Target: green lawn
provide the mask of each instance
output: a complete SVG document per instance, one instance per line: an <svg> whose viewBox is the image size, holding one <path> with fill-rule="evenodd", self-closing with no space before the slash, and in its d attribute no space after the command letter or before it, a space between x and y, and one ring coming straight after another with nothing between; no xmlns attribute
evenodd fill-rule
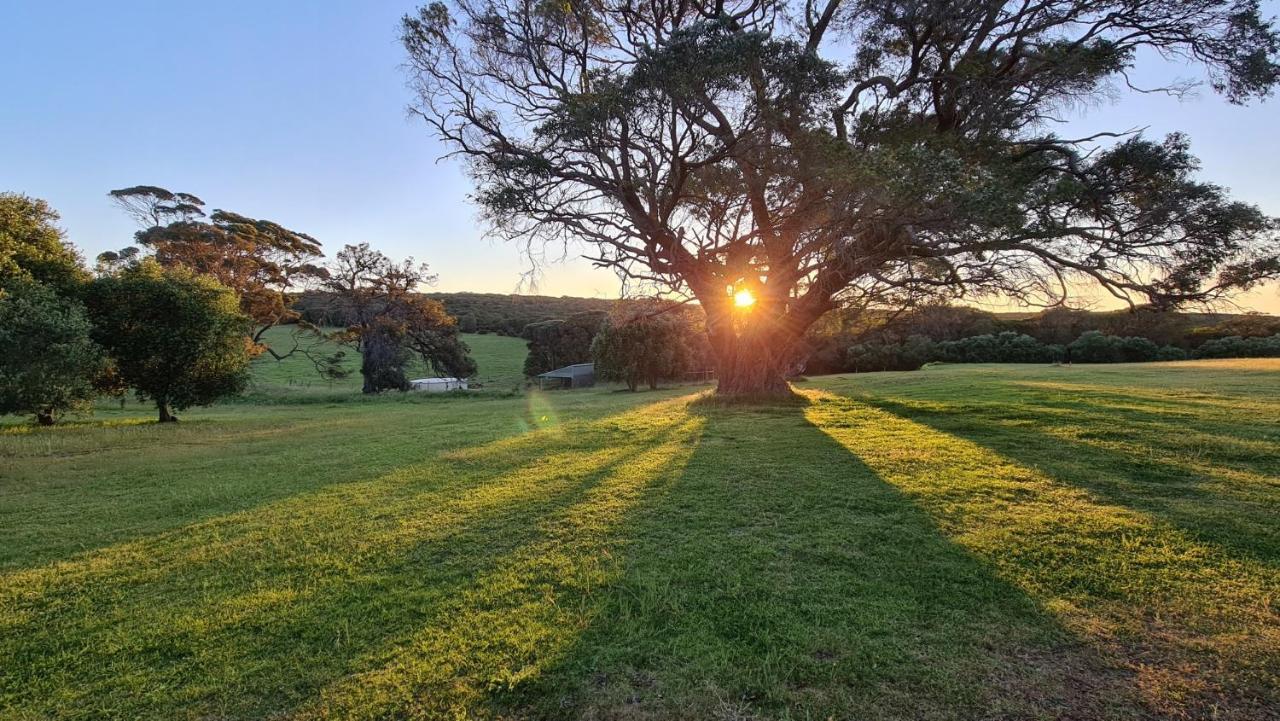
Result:
<svg viewBox="0 0 1280 721"><path fill-rule="evenodd" d="M298 334L295 342L296 327L282 326L268 329L263 341L282 354L296 345L318 357L331 354L336 350L345 350L343 367L350 372L344 380L328 381L320 378L313 363L304 352L297 352L280 361L265 353L254 360L252 393L273 398L303 395L357 393L361 386L358 357L355 352L306 333ZM523 383L523 363L527 352L526 341L518 338L488 334L462 334L462 339L470 347L472 357L477 361L478 371L475 380L486 390L510 391ZM435 376L421 361L412 365L411 377Z"/></svg>
<svg viewBox="0 0 1280 721"><path fill-rule="evenodd" d="M189 412L177 426L156 426L145 409L102 412L92 421L51 429L9 425L0 430L0 719L367 719L408 718L773 719L1276 718L1280 699L1280 360L1088 367L950 366L915 372L817 378L798 384L803 402L751 408L707 403L695 387L634 394L602 389L517 396L437 397L398 394L361 403L233 404Z"/></svg>

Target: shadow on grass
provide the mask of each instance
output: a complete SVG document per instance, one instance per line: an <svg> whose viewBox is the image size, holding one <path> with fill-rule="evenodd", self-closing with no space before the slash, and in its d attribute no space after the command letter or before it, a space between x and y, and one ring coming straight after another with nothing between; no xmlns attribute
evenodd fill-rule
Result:
<svg viewBox="0 0 1280 721"><path fill-rule="evenodd" d="M444 640L459 642L469 632L477 645L499 648L503 636L486 634L484 623L458 624L484 602L502 610L509 594L566 542L578 543L578 530L625 512L617 484L632 484L629 497L689 447L689 418L663 403L589 424L548 430L455 452L438 462L402 468L379 478L320 490L65 561L0 576L0 655L19 672L0 677L0 697L7 707L37 717L263 717L314 701L318 692L352 673L363 679L355 691L378 687L365 675L421 640L422 629L455 628ZM466 660L456 651L428 661L461 664ZM543 601L542 586L531 586L530 606ZM572 579L553 578L554 562L543 575L573 587ZM628 434L629 444L609 443L618 432ZM594 563L595 554L579 554L575 562ZM548 549L523 562L528 548ZM485 667L481 671L502 678L504 670ZM475 680L484 689L490 675Z"/></svg>
<svg viewBox="0 0 1280 721"><path fill-rule="evenodd" d="M1095 477L1103 468L1124 482L1141 482L1124 476L1129 468L1099 449L1040 435L1043 429L1025 425L999 426L997 410L985 421L971 412L944 413L945 403L925 404L929 411L881 400L851 399L821 393L812 416L822 430L904 492L937 523L940 529L1057 617L1067 627L1133 673L1145 704L1160 716L1264 719L1280 700L1280 623L1274 603L1280 580L1272 566L1236 552L1236 544L1212 542L1193 530L1192 515L1167 516L1146 509L1168 509L1143 498L1138 490L1103 492ZM1208 511L1215 497L1207 492L1196 497ZM1226 502L1227 516L1248 511ZM1101 410L1092 419L1105 425Z"/></svg>
<svg viewBox="0 0 1280 721"><path fill-rule="evenodd" d="M1256 579L1137 513L1105 504L976 443L849 398L808 391L809 403L719 408L678 398L575 424L561 422L555 406L531 400L523 419L534 431L450 450L363 481L333 485L63 561L0 576L0 652L20 673L0 676L0 700L17 714L34 717L543 718L1127 718L1197 713L1186 679L1220 682L1197 666L1218 661L1239 685L1209 687L1227 694L1252 690L1266 704L1268 663L1265 592ZM1261 709L1225 694L1224 714ZM1225 606L1226 620L1208 615L1214 602Z"/></svg>
<svg viewBox="0 0 1280 721"><path fill-rule="evenodd" d="M761 406L694 404L690 410L703 419L700 438L684 469L660 497L635 509L620 529L616 553L625 557L613 582L599 589L590 626L543 674L495 697L486 715L545 718L861 718L939 719L1065 717L1128 718L1139 712L1128 679L1063 630L1029 595L998 577L989 564L946 537L925 510L816 425L806 402Z"/></svg>
<svg viewBox="0 0 1280 721"><path fill-rule="evenodd" d="M402 468L431 463L440 452L557 430L563 408L570 405L575 422L588 424L638 404L624 399L594 404L533 394L520 402L459 404L448 414L398 403L354 409L271 409L165 425L121 419L74 428L56 428L0 436L0 562L0 571L34 566L160 533L179 532L188 525L329 488L376 479ZM531 454L548 436L531 437Z"/></svg>
<svg viewBox="0 0 1280 721"><path fill-rule="evenodd" d="M1198 540L1215 545L1236 557L1280 566L1280 524L1275 513L1280 501L1280 487L1275 480L1280 469L1280 433L1264 431L1238 417L1208 419L1192 415L1114 407L1108 397L1087 392L1056 401L1035 398L1035 405L1004 413L999 406L980 409L869 398L861 399L882 410L984 446L1003 456L1047 473L1059 482L1082 488L1109 502L1132 508L1174 525ZM1044 406L1060 412L1050 415L1037 411Z"/></svg>

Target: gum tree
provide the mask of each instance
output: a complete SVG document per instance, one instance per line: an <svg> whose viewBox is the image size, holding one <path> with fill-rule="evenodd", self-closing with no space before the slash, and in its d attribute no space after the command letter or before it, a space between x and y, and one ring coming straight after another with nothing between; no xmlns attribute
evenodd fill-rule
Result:
<svg viewBox="0 0 1280 721"><path fill-rule="evenodd" d="M1057 303L1088 282L1127 302L1169 307L1213 300L1277 274L1276 223L1255 207L1231 200L1221 187L1196 180L1197 164L1184 137L1150 139L1121 127L1069 138L1055 119L1065 108L1131 89L1130 72L1141 58L1157 53L1201 66L1213 90L1235 104L1267 96L1277 81L1277 35L1250 0L951 2L868 0L616 0L454 0L426 5L403 21L402 38L419 101L413 108L468 166L480 206L495 230L533 250L546 243L588 242L593 262L614 269L631 285L696 299L705 311L722 394L786 393L785 375L804 356L803 332L828 310L845 303L900 303L909 298L998 294L1045 303ZM745 289L757 300L748 309L732 302ZM1172 80L1156 91L1183 92L1187 87Z"/></svg>

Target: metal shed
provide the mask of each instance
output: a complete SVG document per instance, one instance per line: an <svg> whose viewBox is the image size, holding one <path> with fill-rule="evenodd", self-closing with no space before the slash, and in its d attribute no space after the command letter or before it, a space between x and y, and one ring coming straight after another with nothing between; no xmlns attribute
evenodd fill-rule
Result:
<svg viewBox="0 0 1280 721"><path fill-rule="evenodd" d="M437 377L433 378L422 378L409 381L412 390L430 392L443 392L455 390L464 390L468 389L468 383L466 379L450 377Z"/></svg>
<svg viewBox="0 0 1280 721"><path fill-rule="evenodd" d="M593 386L595 382L594 363L582 363L568 366L538 375L539 389L545 389L580 388Z"/></svg>

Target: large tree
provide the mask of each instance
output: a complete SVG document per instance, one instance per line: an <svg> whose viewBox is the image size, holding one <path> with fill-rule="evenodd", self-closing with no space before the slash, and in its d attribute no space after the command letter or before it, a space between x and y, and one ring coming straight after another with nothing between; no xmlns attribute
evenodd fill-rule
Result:
<svg viewBox="0 0 1280 721"><path fill-rule="evenodd" d="M349 321L348 327L333 337L360 353L362 360L363 393L374 393L386 390L406 390L410 387L405 367L415 355L435 372L453 377L468 378L476 373L476 363L468 356L469 348L460 340L455 319L448 315L441 303L420 293L421 287L435 281L425 264L415 264L411 258L399 263L364 243L344 246L329 269L323 284L329 299Z"/></svg>
<svg viewBox="0 0 1280 721"><path fill-rule="evenodd" d="M154 400L160 422L176 421L173 411L210 403L241 391L247 386L252 347L246 335L251 320L240 312L238 298L232 290L215 279L184 267L164 268L150 258L114 273L97 278L85 292L96 340L108 350L122 382L135 390L140 399Z"/></svg>
<svg viewBox="0 0 1280 721"><path fill-rule="evenodd" d="M189 193L176 193L153 185L111 190L109 196L142 226L135 239L154 253L155 260L166 267L182 266L215 278L238 293L242 311L253 320L251 340L278 360L296 352L307 352L299 338L316 330L303 323L289 348L273 348L263 342L266 331L280 324L297 324L301 317L291 306L291 294L323 278L321 245L315 238L272 221L247 217L230 211L215 210L205 218L204 201ZM118 251L109 251L98 256L99 265L108 271L136 260L137 254L133 247Z"/></svg>
<svg viewBox="0 0 1280 721"><path fill-rule="evenodd" d="M1200 65L1214 90L1236 104L1267 95L1278 81L1277 36L1253 0L1051 0L1002 2L986 0L684 0L533 2L518 0L432 2L404 19L402 37L420 100L415 109L468 165L485 215L498 231L531 247L548 242L588 241L595 263L616 269L630 284L695 297L705 311L722 393L786 392L785 374L802 358L804 329L839 303L901 303L910 298L998 294L1052 305L1091 283L1126 301L1167 307L1215 299L1278 274L1276 224L1255 207L1231 200L1222 188L1195 179L1197 163L1181 135L1157 141L1113 127L1070 138L1055 118L1068 109L1132 87L1130 72L1140 58L1157 54ZM734 305L743 290L754 294L755 305ZM1158 91L1186 91L1172 81Z"/></svg>
<svg viewBox="0 0 1280 721"><path fill-rule="evenodd" d="M63 232L58 226L59 215L46 201L11 192L0 193L0 289L13 282L32 280L45 284L65 295L77 295L80 286L89 279L75 248L66 240Z"/></svg>

